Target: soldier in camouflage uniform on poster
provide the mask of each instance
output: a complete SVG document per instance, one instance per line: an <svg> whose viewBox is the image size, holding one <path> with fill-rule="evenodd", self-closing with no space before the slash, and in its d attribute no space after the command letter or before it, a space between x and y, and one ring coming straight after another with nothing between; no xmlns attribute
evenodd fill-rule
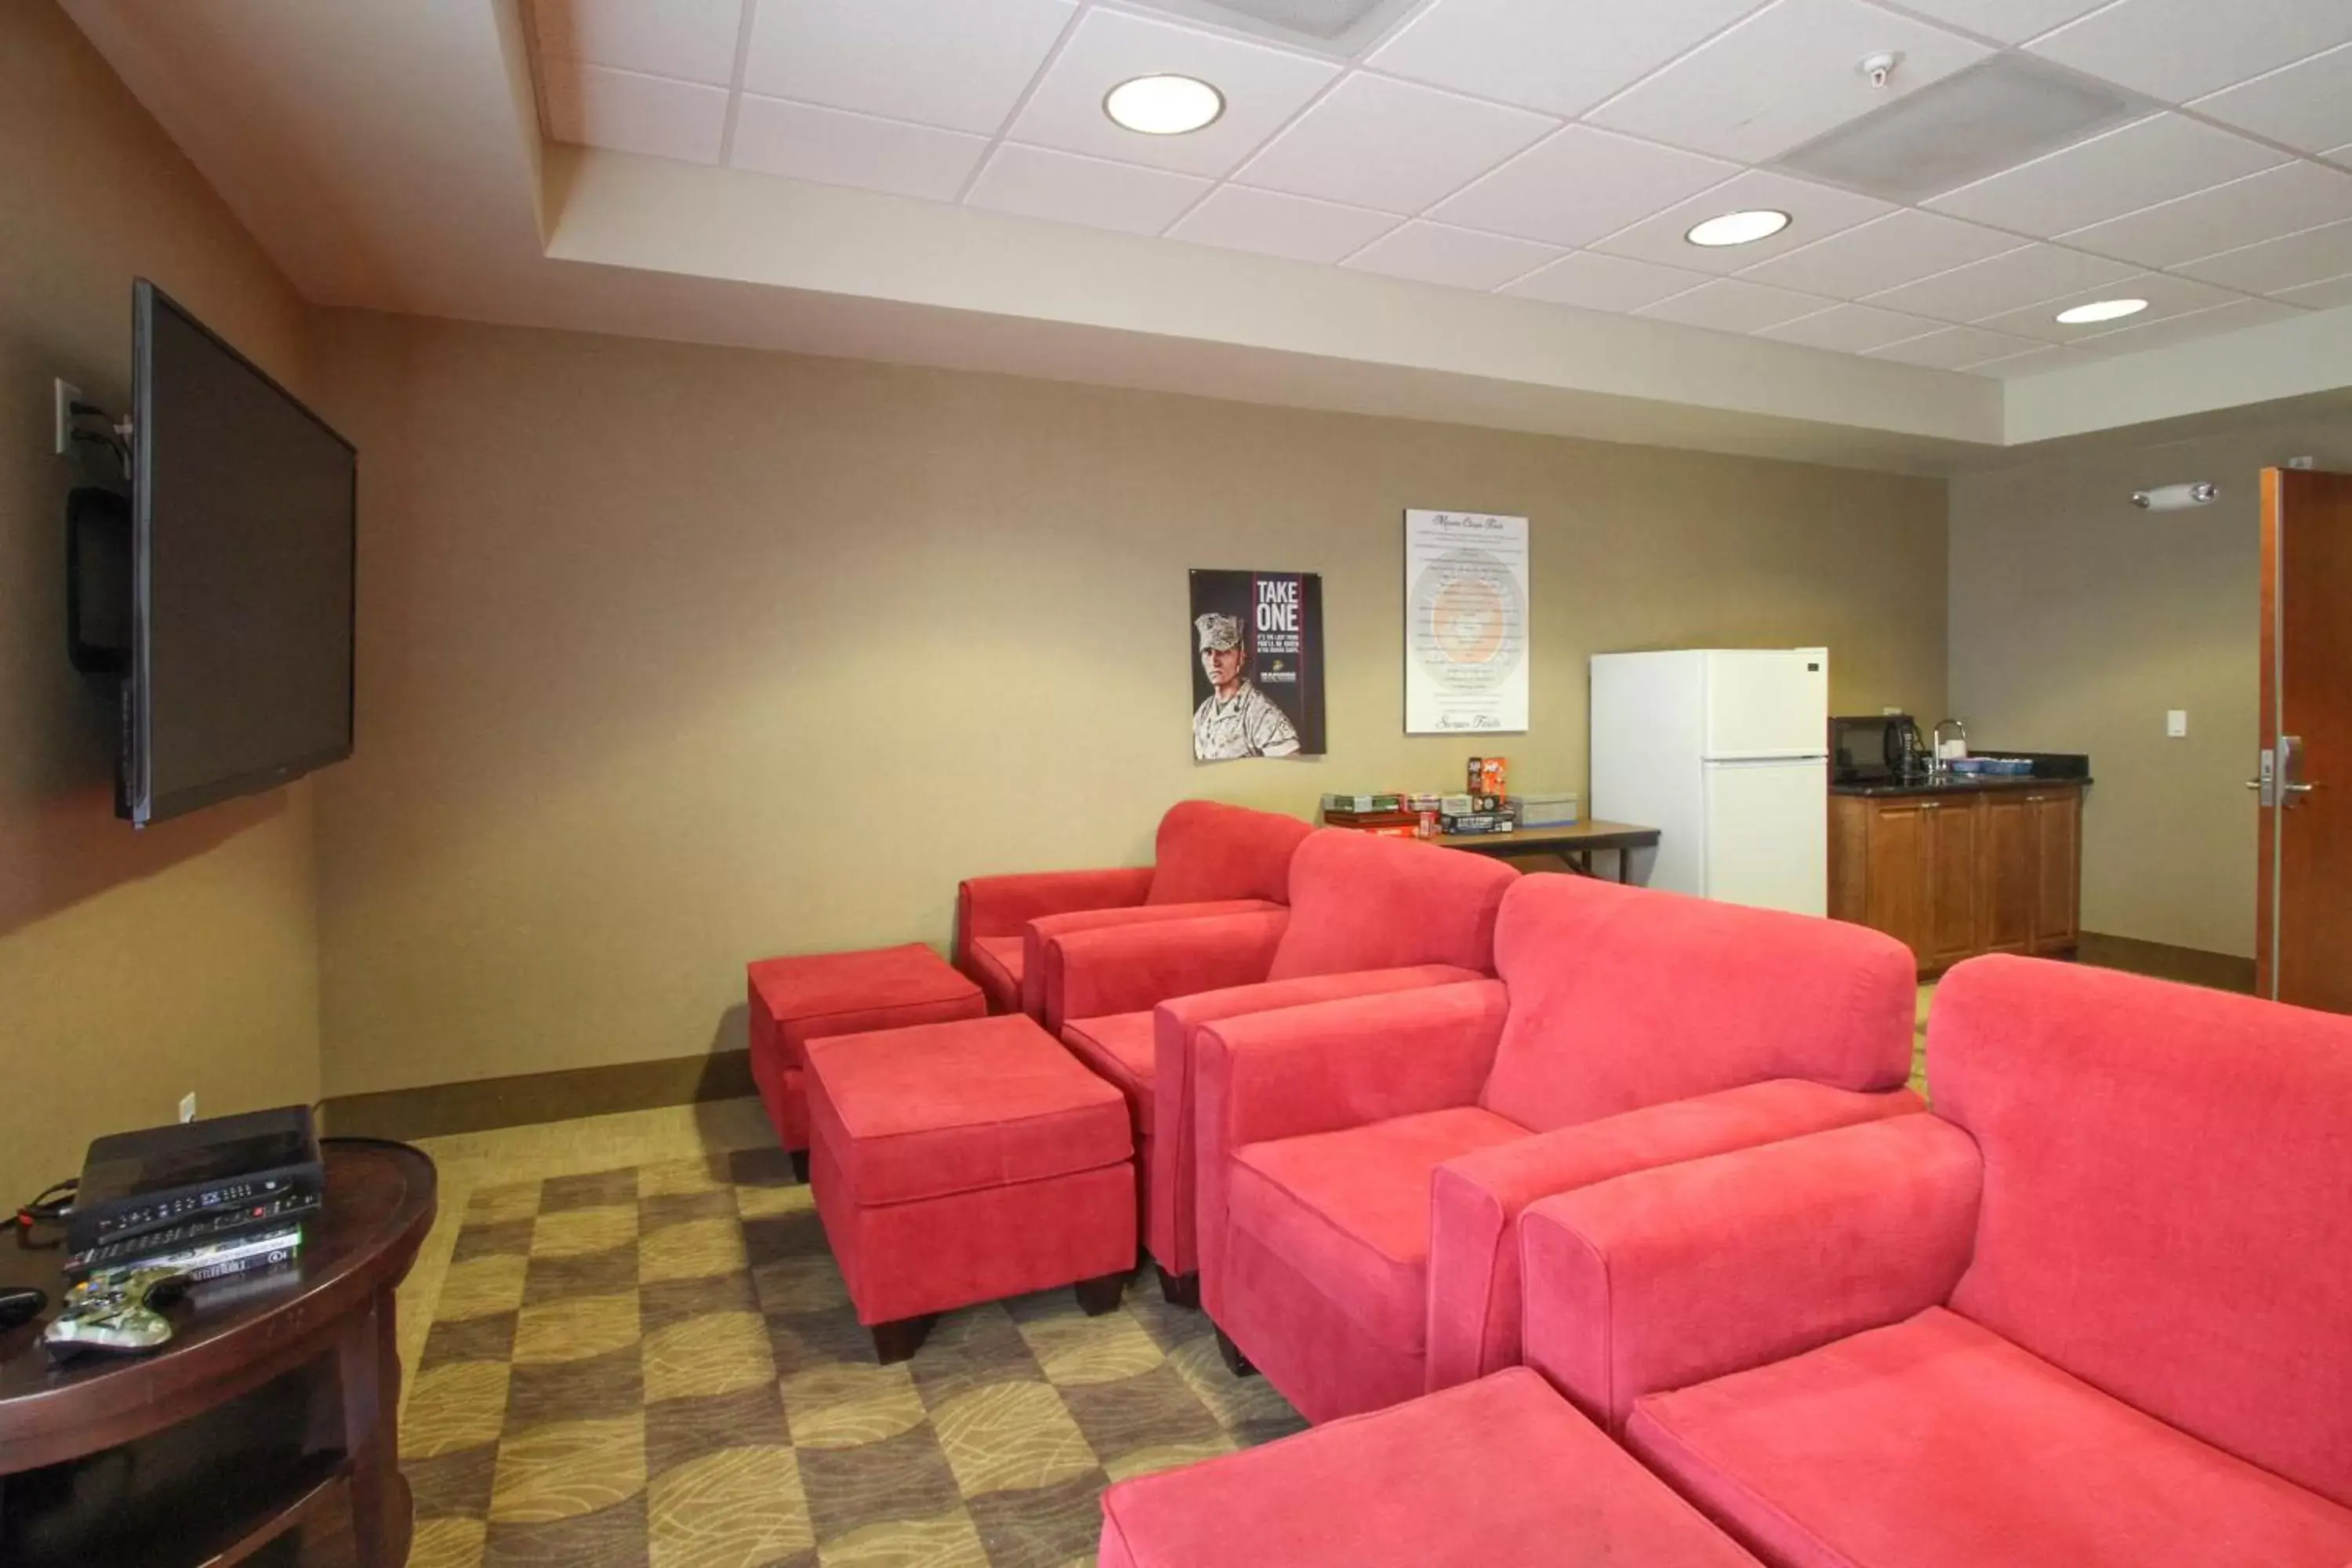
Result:
<svg viewBox="0 0 2352 1568"><path fill-rule="evenodd" d="M1298 754L1300 742L1290 719L1246 678L1247 656L1238 618L1212 612L1196 617L1202 665L1213 691L1197 709L1193 720L1193 746L1196 762L1212 762L1255 756L1284 757Z"/></svg>

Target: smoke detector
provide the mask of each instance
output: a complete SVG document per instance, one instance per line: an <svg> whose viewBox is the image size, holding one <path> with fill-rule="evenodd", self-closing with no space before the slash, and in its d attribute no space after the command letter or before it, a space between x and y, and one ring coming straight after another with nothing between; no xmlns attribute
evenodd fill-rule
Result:
<svg viewBox="0 0 2352 1568"><path fill-rule="evenodd" d="M1884 90L1889 84L1892 77L1902 58L1898 52L1878 52L1865 57L1856 64L1858 72L1866 78L1874 89Z"/></svg>

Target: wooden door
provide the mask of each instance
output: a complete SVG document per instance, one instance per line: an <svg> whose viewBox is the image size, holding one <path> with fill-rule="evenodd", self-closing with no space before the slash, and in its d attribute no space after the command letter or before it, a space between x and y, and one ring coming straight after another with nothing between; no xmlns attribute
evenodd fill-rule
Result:
<svg viewBox="0 0 2352 1568"><path fill-rule="evenodd" d="M1965 796L1929 801L1927 806L1929 927L1927 947L1922 954L1929 967L1940 970L1974 954L1979 938L1979 801Z"/></svg>
<svg viewBox="0 0 2352 1568"><path fill-rule="evenodd" d="M1983 796L1979 824L1979 949L1984 952L2025 954L2034 951L2036 905L2040 889L2035 812L2025 796L2011 792Z"/></svg>
<svg viewBox="0 0 2352 1568"><path fill-rule="evenodd" d="M1926 964L1930 946L1930 863L1928 824L1933 818L1932 802L1905 796L1874 803L1868 833L1867 908L1864 922L1903 942Z"/></svg>
<svg viewBox="0 0 2352 1568"><path fill-rule="evenodd" d="M2309 1006L2352 1013L2352 475L2273 469L2263 474L2261 768L2254 784L2262 800L2257 923L2257 982L2259 994Z"/></svg>
<svg viewBox="0 0 2352 1568"><path fill-rule="evenodd" d="M2079 943L2080 790L2027 795L2027 808L2032 814L2033 892L2032 900L2031 951L2038 954L2073 951Z"/></svg>

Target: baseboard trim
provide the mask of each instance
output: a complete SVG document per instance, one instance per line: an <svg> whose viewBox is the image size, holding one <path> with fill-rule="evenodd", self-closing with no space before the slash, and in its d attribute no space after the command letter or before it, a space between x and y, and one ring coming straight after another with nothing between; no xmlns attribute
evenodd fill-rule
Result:
<svg viewBox="0 0 2352 1568"><path fill-rule="evenodd" d="M2249 994L2254 993L2256 966L2253 959L2120 936L2083 931L2076 959L2084 963Z"/></svg>
<svg viewBox="0 0 2352 1568"><path fill-rule="evenodd" d="M320 1107L324 1129L331 1134L408 1140L745 1097L755 1093L747 1051L729 1051L692 1057L570 1069L330 1098Z"/></svg>

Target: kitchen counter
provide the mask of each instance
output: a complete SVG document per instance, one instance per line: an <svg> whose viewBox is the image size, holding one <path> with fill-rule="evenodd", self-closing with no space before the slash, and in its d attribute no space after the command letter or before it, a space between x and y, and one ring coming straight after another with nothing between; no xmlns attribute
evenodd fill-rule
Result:
<svg viewBox="0 0 2352 1568"><path fill-rule="evenodd" d="M2057 775L2038 773L2022 775L1958 775L1947 778L1830 784L1831 795L1870 797L1980 794L2011 790L2088 785L2094 782L2089 775Z"/></svg>

